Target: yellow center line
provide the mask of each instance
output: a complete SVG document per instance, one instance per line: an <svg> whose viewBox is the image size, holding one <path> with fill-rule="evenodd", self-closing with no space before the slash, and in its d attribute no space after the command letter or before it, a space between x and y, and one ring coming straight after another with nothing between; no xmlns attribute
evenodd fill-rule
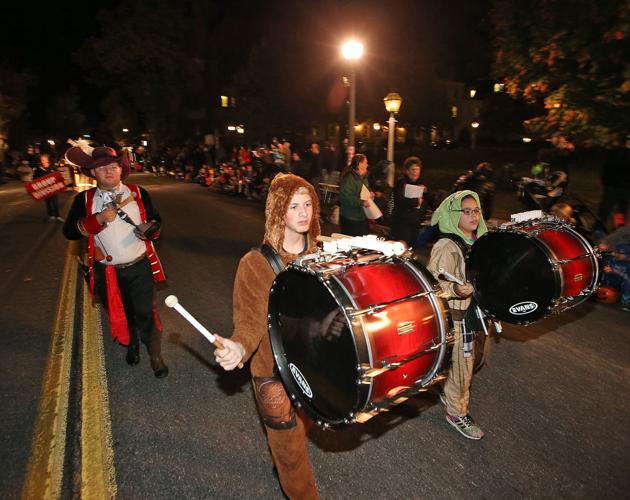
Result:
<svg viewBox="0 0 630 500"><path fill-rule="evenodd" d="M57 499L61 497L65 458L68 409L77 285L77 257L80 242L71 241L66 252L61 290L58 302L47 364L44 374L37 418L33 435L32 448L21 496L23 500L38 499ZM117 492L106 376L102 337L100 308L93 305L87 285L81 281L83 291L82 298L82 330L81 355L82 359L81 408L81 497L92 499L115 498Z"/></svg>
<svg viewBox="0 0 630 500"><path fill-rule="evenodd" d="M41 395L32 443L32 448L22 493L22 499L44 498L59 499L61 490L65 452L70 372L72 357L72 343L74 331L75 298L77 282L77 268L75 257L79 244L74 241L69 243L65 258L62 285L57 307L48 359L44 374Z"/></svg>
<svg viewBox="0 0 630 500"><path fill-rule="evenodd" d="M98 499L115 498L117 489L116 484L108 395L103 346L100 307L93 306L88 286L84 284L83 288L82 397L81 405L82 411L81 454L81 498L90 499Z"/></svg>

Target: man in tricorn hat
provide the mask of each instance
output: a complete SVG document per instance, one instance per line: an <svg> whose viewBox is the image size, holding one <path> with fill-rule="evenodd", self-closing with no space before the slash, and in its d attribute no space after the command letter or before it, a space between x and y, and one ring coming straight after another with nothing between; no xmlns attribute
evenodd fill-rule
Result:
<svg viewBox="0 0 630 500"><path fill-rule="evenodd" d="M66 152L66 160L80 168L85 175L96 179L97 187L76 195L63 227L63 232L67 239L76 240L86 236L88 240L88 260L90 289L92 293L97 293L108 312L112 338L127 347L126 361L131 367L139 363L139 340L147 346L151 366L156 377L161 378L168 376L168 369L161 356L161 325L154 307L154 282L165 281L165 275L152 243L159 235L160 215L154 207L147 191L136 185L121 182L130 174L130 164L127 156L107 147L91 147L84 143L77 143Z"/></svg>

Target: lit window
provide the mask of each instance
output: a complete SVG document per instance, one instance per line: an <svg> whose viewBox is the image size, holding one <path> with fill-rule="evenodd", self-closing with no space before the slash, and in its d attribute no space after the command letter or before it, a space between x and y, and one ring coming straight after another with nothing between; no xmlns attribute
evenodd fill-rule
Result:
<svg viewBox="0 0 630 500"><path fill-rule="evenodd" d="M231 107L236 107L237 105L237 101L235 97L231 97L230 99L230 103Z"/></svg>
<svg viewBox="0 0 630 500"><path fill-rule="evenodd" d="M504 89L504 84L502 83L495 83L493 87L494 92L497 93L502 92Z"/></svg>
<svg viewBox="0 0 630 500"><path fill-rule="evenodd" d="M458 107L456 106L452 106L451 110L451 114L452 118L457 118L458 114Z"/></svg>
<svg viewBox="0 0 630 500"><path fill-rule="evenodd" d="M229 105L229 97L224 95L220 96L221 103L221 107L227 108Z"/></svg>
<svg viewBox="0 0 630 500"><path fill-rule="evenodd" d="M476 93L476 89L470 89L470 90L469 94L471 99L475 97Z"/></svg>

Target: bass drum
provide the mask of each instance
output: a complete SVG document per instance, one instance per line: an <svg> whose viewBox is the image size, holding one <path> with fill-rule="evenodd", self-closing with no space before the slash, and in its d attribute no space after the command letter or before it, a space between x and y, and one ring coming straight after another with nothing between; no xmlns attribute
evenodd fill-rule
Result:
<svg viewBox="0 0 630 500"><path fill-rule="evenodd" d="M553 312L561 312L573 307L587 299L596 289L599 272L598 260L592 247L571 225L554 220L537 219L489 232L474 243L467 259L467 277L475 286L475 298L482 309L496 318L511 324L525 325L541 319Z"/></svg>
<svg viewBox="0 0 630 500"><path fill-rule="evenodd" d="M362 421L433 382L446 356L447 348L447 332L451 331L450 313L445 301L438 297L439 288L436 281L424 267L412 261L394 258L383 261L357 263L351 259L335 261L304 267L293 265L278 275L271 290L269 304L269 329L273 351L279 374L292 400L320 425L327 426Z"/></svg>

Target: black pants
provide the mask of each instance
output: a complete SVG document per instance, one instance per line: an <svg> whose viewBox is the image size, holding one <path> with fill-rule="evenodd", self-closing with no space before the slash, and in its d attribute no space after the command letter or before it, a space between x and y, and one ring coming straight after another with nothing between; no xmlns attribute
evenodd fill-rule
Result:
<svg viewBox="0 0 630 500"><path fill-rule="evenodd" d="M116 274L123 305L129 328L130 342L137 344L139 340L146 344L152 354L160 354L160 335L156 327L153 312L154 286L153 278L149 260L145 257L137 263L125 268L116 268ZM103 305L107 308L107 290L105 278L105 265L99 263L95 264L95 290L100 298Z"/></svg>
<svg viewBox="0 0 630 500"><path fill-rule="evenodd" d="M369 234L369 224L367 219L360 221L356 220L348 219L340 215L340 220L341 232L346 235L353 236L361 236Z"/></svg>
<svg viewBox="0 0 630 500"><path fill-rule="evenodd" d="M59 217L58 197L56 195L45 199L47 214L50 217Z"/></svg>

